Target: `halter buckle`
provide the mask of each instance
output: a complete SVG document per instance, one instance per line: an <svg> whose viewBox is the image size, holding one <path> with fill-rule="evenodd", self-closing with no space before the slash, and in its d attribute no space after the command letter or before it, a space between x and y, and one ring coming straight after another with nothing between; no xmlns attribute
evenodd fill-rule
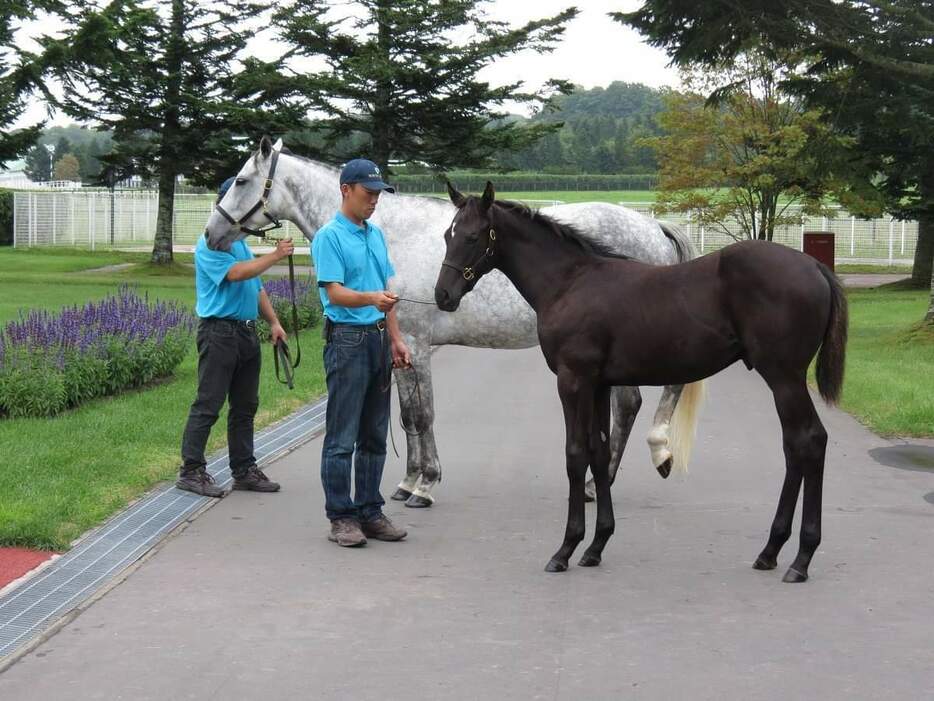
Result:
<svg viewBox="0 0 934 701"><path fill-rule="evenodd" d="M474 279L475 275L472 269L468 267L463 270L463 276L465 280L469 281Z"/></svg>
<svg viewBox="0 0 934 701"><path fill-rule="evenodd" d="M271 178L267 178L264 185L264 189L268 190L271 189L272 185L273 185L273 181Z"/></svg>

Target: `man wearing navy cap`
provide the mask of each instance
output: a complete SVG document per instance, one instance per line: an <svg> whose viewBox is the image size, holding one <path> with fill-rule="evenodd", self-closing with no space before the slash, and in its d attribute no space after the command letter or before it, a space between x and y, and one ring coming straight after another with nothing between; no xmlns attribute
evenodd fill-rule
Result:
<svg viewBox="0 0 934 701"><path fill-rule="evenodd" d="M326 343L324 353L328 395L326 426L321 462L321 477L325 495L326 514L331 523L329 539L344 547L363 546L368 538L396 542L406 536L406 531L396 526L383 513L380 485L385 458L389 415L390 359L393 367L410 366L410 353L401 336L394 307L399 298L387 290L394 271L381 229L369 222L382 191L395 192L383 180L378 166L367 159L356 159L347 163L340 174L341 208L334 218L314 234L312 252L325 318ZM351 500L351 471L354 477L354 495Z"/></svg>
<svg viewBox="0 0 934 701"><path fill-rule="evenodd" d="M208 248L206 237L200 237L195 249L197 313L200 318L197 335L198 361L198 385L197 396L190 410L182 441L182 464L176 487L205 496L220 497L225 493L206 470L205 449L210 432L225 401L229 399L228 425L227 429L230 470L234 478L233 489L263 492L277 492L280 485L268 479L256 465L253 448L254 419L258 406L258 392L261 362L260 344L255 332L255 319L260 312L269 324L272 342L286 339L286 335L264 290L259 276L275 263L292 254L294 249L291 240L280 241L273 252L256 259L244 240L235 241L228 252ZM217 202L222 199L236 179L231 177L220 186Z"/></svg>

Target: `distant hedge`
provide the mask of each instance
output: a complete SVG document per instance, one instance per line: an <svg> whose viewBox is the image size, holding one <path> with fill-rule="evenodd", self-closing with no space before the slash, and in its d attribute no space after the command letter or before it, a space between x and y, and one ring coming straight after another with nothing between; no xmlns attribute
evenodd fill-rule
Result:
<svg viewBox="0 0 934 701"><path fill-rule="evenodd" d="M487 181L492 181L498 191L511 192L544 191L598 191L621 190L655 190L658 179L656 174L631 174L609 175L589 174L575 175L541 174L535 173L523 174L472 173L468 174L450 173L449 177L454 185L461 191L478 192L483 190ZM391 182L402 192L443 192L445 188L443 182L433 175L398 175L390 178Z"/></svg>

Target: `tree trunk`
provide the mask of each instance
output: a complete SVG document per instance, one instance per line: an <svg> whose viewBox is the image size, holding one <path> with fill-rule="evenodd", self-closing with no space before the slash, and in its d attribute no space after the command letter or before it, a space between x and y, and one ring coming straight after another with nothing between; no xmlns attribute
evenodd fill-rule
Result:
<svg viewBox="0 0 934 701"><path fill-rule="evenodd" d="M391 99L392 83L390 78L378 77L373 107L372 152L369 157L379 166L385 177L389 171L389 162L392 151L392 134ZM378 0L376 9L377 31L377 45L380 58L388 66L391 61L390 48L392 44L391 27L388 20L391 3L387 0ZM384 74L389 73L387 69Z"/></svg>
<svg viewBox="0 0 934 701"><path fill-rule="evenodd" d="M912 283L918 287L926 287L932 277L932 261L934 261L934 213L925 212L920 216L918 224L918 238L912 272Z"/></svg>
<svg viewBox="0 0 934 701"><path fill-rule="evenodd" d="M173 261L173 220L176 171L175 146L174 142L179 130L179 106L182 77L182 57L185 27L184 0L172 0L171 32L166 57L166 65L168 76L165 100L165 109L159 154L159 201L155 239L151 261L155 264L167 264Z"/></svg>
<svg viewBox="0 0 934 701"><path fill-rule="evenodd" d="M173 259L173 221L175 176L163 168L158 181L159 194L156 230L151 260L152 264L170 264Z"/></svg>

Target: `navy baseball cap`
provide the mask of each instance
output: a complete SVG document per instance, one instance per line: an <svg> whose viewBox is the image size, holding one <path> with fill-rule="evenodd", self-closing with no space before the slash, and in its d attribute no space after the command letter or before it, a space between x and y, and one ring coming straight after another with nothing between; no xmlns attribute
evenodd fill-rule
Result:
<svg viewBox="0 0 934 701"><path fill-rule="evenodd" d="M225 180L221 185L218 191L218 199L222 199L226 193L235 181L236 179L236 175Z"/></svg>
<svg viewBox="0 0 934 701"><path fill-rule="evenodd" d="M382 179L382 175L378 166L372 161L365 159L355 159L348 162L343 168L340 175L340 184L354 184L358 183L370 190L384 190L394 194L394 188L385 183Z"/></svg>

